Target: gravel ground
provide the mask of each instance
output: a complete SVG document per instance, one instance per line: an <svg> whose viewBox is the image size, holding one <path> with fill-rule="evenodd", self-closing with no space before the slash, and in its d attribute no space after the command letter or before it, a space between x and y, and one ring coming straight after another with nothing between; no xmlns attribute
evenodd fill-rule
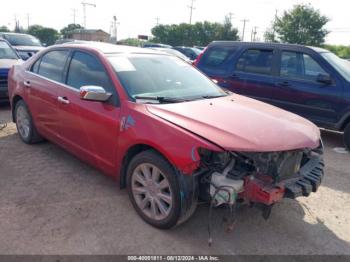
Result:
<svg viewBox="0 0 350 262"><path fill-rule="evenodd" d="M78 160L55 145L48 142L35 145L26 145L19 140L14 124L10 122L10 111L8 105L0 105L0 121L8 121L7 127L0 132L0 254L218 254L350 254L350 153L343 153L338 147L342 147L342 136L336 133L322 132L325 145L326 175L322 185L317 192L306 198L300 198L296 201L286 199L275 206L269 220L265 221L261 216L260 211L254 208L243 208L239 211L236 227L232 233L226 233L221 224L224 209L216 209L213 214L213 246L209 248L207 244L207 223L208 205L200 205L192 218L186 223L174 229L166 231L158 230L144 223L132 208L125 190L120 190L114 180Z"/></svg>

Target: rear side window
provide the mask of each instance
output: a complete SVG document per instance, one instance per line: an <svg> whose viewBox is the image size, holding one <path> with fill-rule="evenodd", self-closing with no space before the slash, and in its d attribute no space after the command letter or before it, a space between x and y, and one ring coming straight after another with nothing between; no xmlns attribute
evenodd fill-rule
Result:
<svg viewBox="0 0 350 262"><path fill-rule="evenodd" d="M69 69L67 80L67 84L77 89L81 87L86 85L90 85L99 86L104 88L110 92L113 88L105 69L98 59L93 56L86 53L78 51L74 53Z"/></svg>
<svg viewBox="0 0 350 262"><path fill-rule="evenodd" d="M210 48L203 54L202 58L199 63L199 67L209 70L214 71L220 71L220 70L225 73L228 68L228 62L236 50L236 48L232 47L212 47L214 48Z"/></svg>
<svg viewBox="0 0 350 262"><path fill-rule="evenodd" d="M64 69L69 53L69 51L63 50L57 50L55 51L51 51L45 54L41 59L40 65L38 70L38 74L45 77L58 82L62 82ZM34 67L36 66L35 64Z"/></svg>
<svg viewBox="0 0 350 262"><path fill-rule="evenodd" d="M270 75L272 72L272 68L273 50L254 49L250 49L246 51L239 57L236 67L236 70L239 71L249 73L259 74L266 75Z"/></svg>

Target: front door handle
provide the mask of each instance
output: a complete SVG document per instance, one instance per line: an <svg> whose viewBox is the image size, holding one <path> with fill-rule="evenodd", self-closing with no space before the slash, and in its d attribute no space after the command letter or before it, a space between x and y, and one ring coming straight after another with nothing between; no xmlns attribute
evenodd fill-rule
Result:
<svg viewBox="0 0 350 262"><path fill-rule="evenodd" d="M27 80L23 82L24 86L27 87L31 87L31 85L30 81Z"/></svg>
<svg viewBox="0 0 350 262"><path fill-rule="evenodd" d="M65 97L61 97L60 95L57 99L60 103L64 104L68 104L71 102Z"/></svg>

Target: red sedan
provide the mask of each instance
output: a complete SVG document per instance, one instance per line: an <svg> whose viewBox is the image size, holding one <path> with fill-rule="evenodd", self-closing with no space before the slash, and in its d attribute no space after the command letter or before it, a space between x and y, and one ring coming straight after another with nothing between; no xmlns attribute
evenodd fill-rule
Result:
<svg viewBox="0 0 350 262"><path fill-rule="evenodd" d="M22 65L11 69L9 75L9 93L13 115L21 139L28 144L39 142L44 138L57 144L73 154L117 179L122 187L127 187L132 202L136 210L145 221L158 228L169 228L186 220L194 212L198 198L206 199L213 205L259 204L265 206L265 216L273 204L285 198L304 196L316 191L323 177L322 145L318 128L303 118L255 100L224 91L209 79L186 62L173 56L151 50L97 43L53 46L42 51Z"/></svg>

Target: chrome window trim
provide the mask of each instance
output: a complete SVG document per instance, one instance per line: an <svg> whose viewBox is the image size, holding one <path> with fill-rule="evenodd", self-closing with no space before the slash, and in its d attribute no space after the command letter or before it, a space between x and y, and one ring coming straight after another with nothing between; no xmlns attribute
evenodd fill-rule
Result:
<svg viewBox="0 0 350 262"><path fill-rule="evenodd" d="M44 80L46 80L55 84L61 85L63 87L69 89L78 93L80 92L80 90L67 85L63 83L59 82L56 81L43 76L36 73L34 73L28 70L25 71L25 72L36 76Z"/></svg>

